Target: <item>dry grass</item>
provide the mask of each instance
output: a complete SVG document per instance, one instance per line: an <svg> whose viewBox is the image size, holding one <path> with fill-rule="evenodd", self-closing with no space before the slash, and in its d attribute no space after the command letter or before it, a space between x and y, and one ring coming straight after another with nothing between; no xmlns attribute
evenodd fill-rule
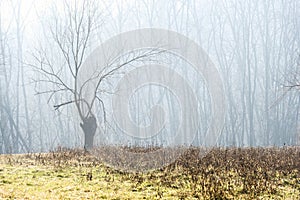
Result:
<svg viewBox="0 0 300 200"><path fill-rule="evenodd" d="M91 155L80 150L59 149L55 152L35 154L13 155L0 155L0 198L7 199L287 199L298 199L300 195L300 147L268 148L231 148L223 149L217 148L210 151L205 157L201 158L202 149L190 147L184 151L181 157L171 164L160 169L143 173L129 173L108 167ZM154 151L158 149L151 149L131 148L126 151L144 153L148 151ZM124 166L124 154L114 164ZM106 152L113 153L114 147L107 147ZM168 149L178 153L178 148ZM153 163L159 163L159 158Z"/></svg>

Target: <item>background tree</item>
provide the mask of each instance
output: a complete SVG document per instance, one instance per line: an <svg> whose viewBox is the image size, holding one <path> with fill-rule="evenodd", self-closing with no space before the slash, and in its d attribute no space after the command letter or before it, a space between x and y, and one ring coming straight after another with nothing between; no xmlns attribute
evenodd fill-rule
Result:
<svg viewBox="0 0 300 200"><path fill-rule="evenodd" d="M31 133L29 130L29 116L27 108L26 95L24 80L24 73L24 69L22 65L22 39L21 35L24 28L20 19L20 13L21 3L18 1L16 5L14 1L4 3L9 3L11 11L13 11L15 17L5 22L5 17L0 11L0 139L0 153L8 153L31 152ZM19 108L21 107L19 101L20 96L25 100L24 107L25 116L24 118L27 123L23 129L20 125L20 119L21 113ZM20 95L19 91L20 81L22 84L23 94ZM13 50L16 45L17 55L14 55L15 51ZM16 35L15 36L12 30L14 27L16 31ZM1 0L0 5L0 9L3 2ZM15 102L15 96L18 101ZM16 78L13 76L17 74Z"/></svg>

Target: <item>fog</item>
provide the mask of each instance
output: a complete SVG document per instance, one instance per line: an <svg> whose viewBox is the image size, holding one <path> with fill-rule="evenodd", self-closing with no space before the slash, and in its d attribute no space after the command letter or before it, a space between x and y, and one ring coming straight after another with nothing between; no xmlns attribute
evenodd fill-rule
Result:
<svg viewBox="0 0 300 200"><path fill-rule="evenodd" d="M237 147L300 145L300 87L300 2L296 0L273 1L269 0L165 0L146 0L50 1L0 0L0 153L42 152L52 150L58 147L79 148L103 145L156 146L189 145L202 146L239 146ZM190 51L194 44L197 51Z"/></svg>

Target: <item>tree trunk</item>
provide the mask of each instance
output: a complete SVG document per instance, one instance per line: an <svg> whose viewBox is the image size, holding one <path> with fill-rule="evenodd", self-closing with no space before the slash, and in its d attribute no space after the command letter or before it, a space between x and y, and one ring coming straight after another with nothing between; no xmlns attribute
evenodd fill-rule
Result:
<svg viewBox="0 0 300 200"><path fill-rule="evenodd" d="M89 150L89 149L93 148L93 144L95 133L97 128L97 124L95 116L91 115L83 120L83 123L80 123L81 128L83 129L84 135L84 148L85 150Z"/></svg>

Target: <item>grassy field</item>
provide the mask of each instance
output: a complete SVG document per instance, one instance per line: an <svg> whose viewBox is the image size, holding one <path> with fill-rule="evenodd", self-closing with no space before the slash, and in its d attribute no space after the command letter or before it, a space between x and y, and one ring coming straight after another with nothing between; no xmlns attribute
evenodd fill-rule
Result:
<svg viewBox="0 0 300 200"><path fill-rule="evenodd" d="M244 148L214 149L202 158L198 157L200 149L194 148L189 148L184 155L175 162L161 169L145 173L127 173L109 168L92 156L80 150L60 150L48 153L15 155L0 155L0 199L7 199L299 199L300 195L300 147L285 147L283 148Z"/></svg>

